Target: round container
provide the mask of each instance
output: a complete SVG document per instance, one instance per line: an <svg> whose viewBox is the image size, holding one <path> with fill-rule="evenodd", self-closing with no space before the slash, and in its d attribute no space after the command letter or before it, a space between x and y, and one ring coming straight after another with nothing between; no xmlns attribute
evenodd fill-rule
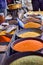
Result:
<svg viewBox="0 0 43 65"><path fill-rule="evenodd" d="M15 40L21 38L26 38L30 37L35 38L35 37L40 38L42 33L43 32L39 29L33 28L29 28L27 29L23 29L18 31L15 36Z"/></svg>
<svg viewBox="0 0 43 65"><path fill-rule="evenodd" d="M23 38L18 40L17 40L11 44L11 50L12 48L11 53L12 54L17 52L21 52L19 53L24 52L35 52L41 54L43 54L41 52L43 49L43 41L39 39L31 38Z"/></svg>
<svg viewBox="0 0 43 65"><path fill-rule="evenodd" d="M8 5L8 6L10 10L15 9L20 9L22 6L22 4L12 4Z"/></svg>
<svg viewBox="0 0 43 65"><path fill-rule="evenodd" d="M4 59L3 65L33 65L31 64L36 65L43 65L43 57L41 56L36 55L38 54L35 54L27 52L25 53L17 53L13 55L12 55L5 60Z"/></svg>
<svg viewBox="0 0 43 65"><path fill-rule="evenodd" d="M0 42L10 42L11 38L7 36L3 36L5 35L1 36L0 37Z"/></svg>
<svg viewBox="0 0 43 65"><path fill-rule="evenodd" d="M23 18L21 22L24 24L24 28L40 28L41 26L42 21L41 18L37 18L41 15L24 15L26 16L23 16L27 18ZM20 25L20 24L19 23L19 25ZM21 25L21 27L22 27L22 26Z"/></svg>
<svg viewBox="0 0 43 65"><path fill-rule="evenodd" d="M31 18L27 17L29 18L22 20L24 24L24 28L40 28L41 26L41 21L42 23L41 19L40 19L33 17L29 17Z"/></svg>
<svg viewBox="0 0 43 65"><path fill-rule="evenodd" d="M29 22L25 24L24 23L24 28L40 28L41 26L42 25L36 22Z"/></svg>
<svg viewBox="0 0 43 65"><path fill-rule="evenodd" d="M14 26L10 25L2 25L4 26L0 26L1 27L0 30L0 36L3 36L12 37L12 35L16 32L17 28L17 25L12 25Z"/></svg>

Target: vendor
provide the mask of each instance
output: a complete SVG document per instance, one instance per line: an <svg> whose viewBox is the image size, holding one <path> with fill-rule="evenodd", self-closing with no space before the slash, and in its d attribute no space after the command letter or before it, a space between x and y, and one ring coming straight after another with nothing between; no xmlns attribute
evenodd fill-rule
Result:
<svg viewBox="0 0 43 65"><path fill-rule="evenodd" d="M40 9L42 12L43 10L43 0L32 0L33 11L38 11Z"/></svg>
<svg viewBox="0 0 43 65"><path fill-rule="evenodd" d="M6 10L7 8L7 1L5 0L0 0L0 13L4 13L6 16L7 12Z"/></svg>
<svg viewBox="0 0 43 65"><path fill-rule="evenodd" d="M7 4L13 4L14 2L14 0L7 0Z"/></svg>

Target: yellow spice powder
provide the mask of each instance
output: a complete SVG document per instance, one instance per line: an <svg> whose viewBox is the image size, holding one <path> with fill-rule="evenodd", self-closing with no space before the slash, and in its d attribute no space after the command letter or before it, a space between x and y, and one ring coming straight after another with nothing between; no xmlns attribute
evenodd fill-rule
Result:
<svg viewBox="0 0 43 65"><path fill-rule="evenodd" d="M38 23L33 22L29 22L25 24L24 27L25 28L39 28L41 25Z"/></svg>
<svg viewBox="0 0 43 65"><path fill-rule="evenodd" d="M1 33L0 31L0 35L5 35L6 33L6 31L2 31Z"/></svg>
<svg viewBox="0 0 43 65"><path fill-rule="evenodd" d="M24 38L29 37L33 37L40 36L40 34L36 32L26 32L21 34L18 36Z"/></svg>

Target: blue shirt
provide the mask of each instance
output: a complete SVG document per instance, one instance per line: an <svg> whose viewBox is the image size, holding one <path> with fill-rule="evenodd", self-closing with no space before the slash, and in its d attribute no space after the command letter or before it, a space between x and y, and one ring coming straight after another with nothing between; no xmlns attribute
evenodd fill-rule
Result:
<svg viewBox="0 0 43 65"><path fill-rule="evenodd" d="M0 0L0 9L5 9L7 4L6 0Z"/></svg>

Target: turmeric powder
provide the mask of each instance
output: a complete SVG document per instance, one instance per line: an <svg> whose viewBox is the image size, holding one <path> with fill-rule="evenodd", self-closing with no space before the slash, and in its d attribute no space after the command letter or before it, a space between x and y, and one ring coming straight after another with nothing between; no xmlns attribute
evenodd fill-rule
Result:
<svg viewBox="0 0 43 65"><path fill-rule="evenodd" d="M24 28L37 28L41 27L41 24L34 22L29 22L25 24L24 23Z"/></svg>
<svg viewBox="0 0 43 65"><path fill-rule="evenodd" d="M31 37L35 37L40 36L40 33L34 32L35 31L31 32L25 32L19 35L19 37L24 38Z"/></svg>

